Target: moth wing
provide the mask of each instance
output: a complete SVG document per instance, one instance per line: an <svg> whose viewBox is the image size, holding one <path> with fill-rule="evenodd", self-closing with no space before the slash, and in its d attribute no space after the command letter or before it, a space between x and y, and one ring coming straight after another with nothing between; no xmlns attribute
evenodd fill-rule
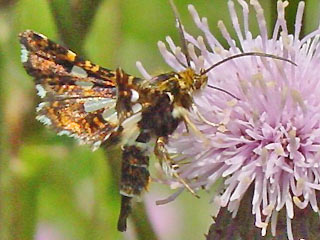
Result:
<svg viewBox="0 0 320 240"><path fill-rule="evenodd" d="M92 144L94 148L99 146L102 142L106 140L118 125L117 116L115 109L117 95L115 79L115 72L98 66L88 61L83 60L70 50L55 43L43 35L29 30L27 30L19 35L21 46L21 60L28 74L34 77L38 94L43 100L37 108L37 119L43 123L52 127L61 135L65 134L77 138L82 143Z"/></svg>

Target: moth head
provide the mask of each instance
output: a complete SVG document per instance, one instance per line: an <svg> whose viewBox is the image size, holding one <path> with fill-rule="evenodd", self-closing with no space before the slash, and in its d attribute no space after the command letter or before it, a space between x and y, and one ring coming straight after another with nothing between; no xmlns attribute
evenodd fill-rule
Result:
<svg viewBox="0 0 320 240"><path fill-rule="evenodd" d="M199 90L206 86L208 79L206 74L200 74L196 73L193 69L189 68L186 68L184 71L180 72L179 73L178 77L180 84L180 88L183 89L188 90L191 92L196 91L194 90Z"/></svg>
<svg viewBox="0 0 320 240"><path fill-rule="evenodd" d="M204 70L201 70L200 73L200 74L194 74L194 89L196 90L200 90L207 86L208 78L207 74L202 74L201 72Z"/></svg>

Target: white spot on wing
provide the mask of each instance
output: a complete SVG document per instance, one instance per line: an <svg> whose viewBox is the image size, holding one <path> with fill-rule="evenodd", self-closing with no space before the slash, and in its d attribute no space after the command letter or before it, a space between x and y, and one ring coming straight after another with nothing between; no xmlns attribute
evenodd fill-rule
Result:
<svg viewBox="0 0 320 240"><path fill-rule="evenodd" d="M70 134L69 137L73 137L75 139L80 143L78 144L85 144L85 142L80 139L80 136L74 133L72 134Z"/></svg>
<svg viewBox="0 0 320 240"><path fill-rule="evenodd" d="M36 119L45 125L51 125L52 123L52 122L49 118L44 115L40 115L36 117Z"/></svg>
<svg viewBox="0 0 320 240"><path fill-rule="evenodd" d="M114 114L109 115L106 117L103 116L103 117L105 120L106 121L111 123L116 124L118 123L118 119L117 112L112 113Z"/></svg>
<svg viewBox="0 0 320 240"><path fill-rule="evenodd" d="M103 116L104 120L109 121L110 117L114 115L114 113L117 117L117 114L115 108L109 108L111 109L106 109L102 114L102 118Z"/></svg>
<svg viewBox="0 0 320 240"><path fill-rule="evenodd" d="M21 44L21 62L24 63L28 61L28 58L29 52L24 45Z"/></svg>
<svg viewBox="0 0 320 240"><path fill-rule="evenodd" d="M77 81L74 83L78 86L85 87L92 87L94 84L92 82L84 81Z"/></svg>
<svg viewBox="0 0 320 240"><path fill-rule="evenodd" d="M115 107L115 101L114 99L106 98L102 99L99 99L89 100L84 103L84 110L87 112L93 112L102 108L109 107ZM114 106L112 106L113 104Z"/></svg>
<svg viewBox="0 0 320 240"><path fill-rule="evenodd" d="M139 93L133 89L131 91L131 102L136 102L139 98Z"/></svg>
<svg viewBox="0 0 320 240"><path fill-rule="evenodd" d="M97 150L100 146L102 142L100 141L95 142L92 146L92 151L93 151Z"/></svg>
<svg viewBox="0 0 320 240"><path fill-rule="evenodd" d="M140 130L137 124L141 119L141 113L140 113L133 115L122 122L123 132L123 138L124 144L134 145L135 141L140 134Z"/></svg>
<svg viewBox="0 0 320 240"><path fill-rule="evenodd" d="M43 102L39 104L36 109L37 112L41 111L43 108L47 103L45 102Z"/></svg>
<svg viewBox="0 0 320 240"><path fill-rule="evenodd" d="M38 92L37 91L37 95L41 97L42 98L44 98L46 95L47 91L39 84L38 84L35 86Z"/></svg>
<svg viewBox="0 0 320 240"><path fill-rule="evenodd" d="M121 125L122 125L124 129L127 128L133 127L135 125L141 120L141 113L133 115L132 116L124 120Z"/></svg>
<svg viewBox="0 0 320 240"><path fill-rule="evenodd" d="M138 103L132 106L132 111L135 113L139 112L142 108L141 104Z"/></svg>
<svg viewBox="0 0 320 240"><path fill-rule="evenodd" d="M66 130L63 130L59 132L56 134L60 136L64 135L71 136L71 133L70 132Z"/></svg>
<svg viewBox="0 0 320 240"><path fill-rule="evenodd" d="M71 70L71 74L76 77L82 78L86 78L88 75L88 73L82 68L78 66L76 66L74 65Z"/></svg>

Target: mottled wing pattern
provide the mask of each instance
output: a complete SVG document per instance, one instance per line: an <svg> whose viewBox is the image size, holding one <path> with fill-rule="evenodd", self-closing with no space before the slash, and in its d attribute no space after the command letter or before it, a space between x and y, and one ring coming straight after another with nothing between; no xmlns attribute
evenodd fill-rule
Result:
<svg viewBox="0 0 320 240"><path fill-rule="evenodd" d="M61 135L65 134L77 138L82 143L92 144L94 148L98 147L112 132L118 125L117 114L115 110L117 93L116 88L116 77L114 72L91 63L90 61L84 61L73 52L53 42L43 35L27 30L19 35L22 50L21 55L22 62L28 74L34 77L38 94L43 100L39 105L37 109L38 114L37 119L45 124L53 127Z"/></svg>

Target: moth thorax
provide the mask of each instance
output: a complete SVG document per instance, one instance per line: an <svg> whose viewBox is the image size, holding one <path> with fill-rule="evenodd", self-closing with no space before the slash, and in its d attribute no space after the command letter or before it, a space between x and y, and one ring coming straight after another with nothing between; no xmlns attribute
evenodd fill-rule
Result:
<svg viewBox="0 0 320 240"><path fill-rule="evenodd" d="M197 74L193 69L189 68L186 69L186 70L179 74L182 76L182 77L188 89L197 90L202 88L206 85L207 81L207 76L205 75Z"/></svg>

